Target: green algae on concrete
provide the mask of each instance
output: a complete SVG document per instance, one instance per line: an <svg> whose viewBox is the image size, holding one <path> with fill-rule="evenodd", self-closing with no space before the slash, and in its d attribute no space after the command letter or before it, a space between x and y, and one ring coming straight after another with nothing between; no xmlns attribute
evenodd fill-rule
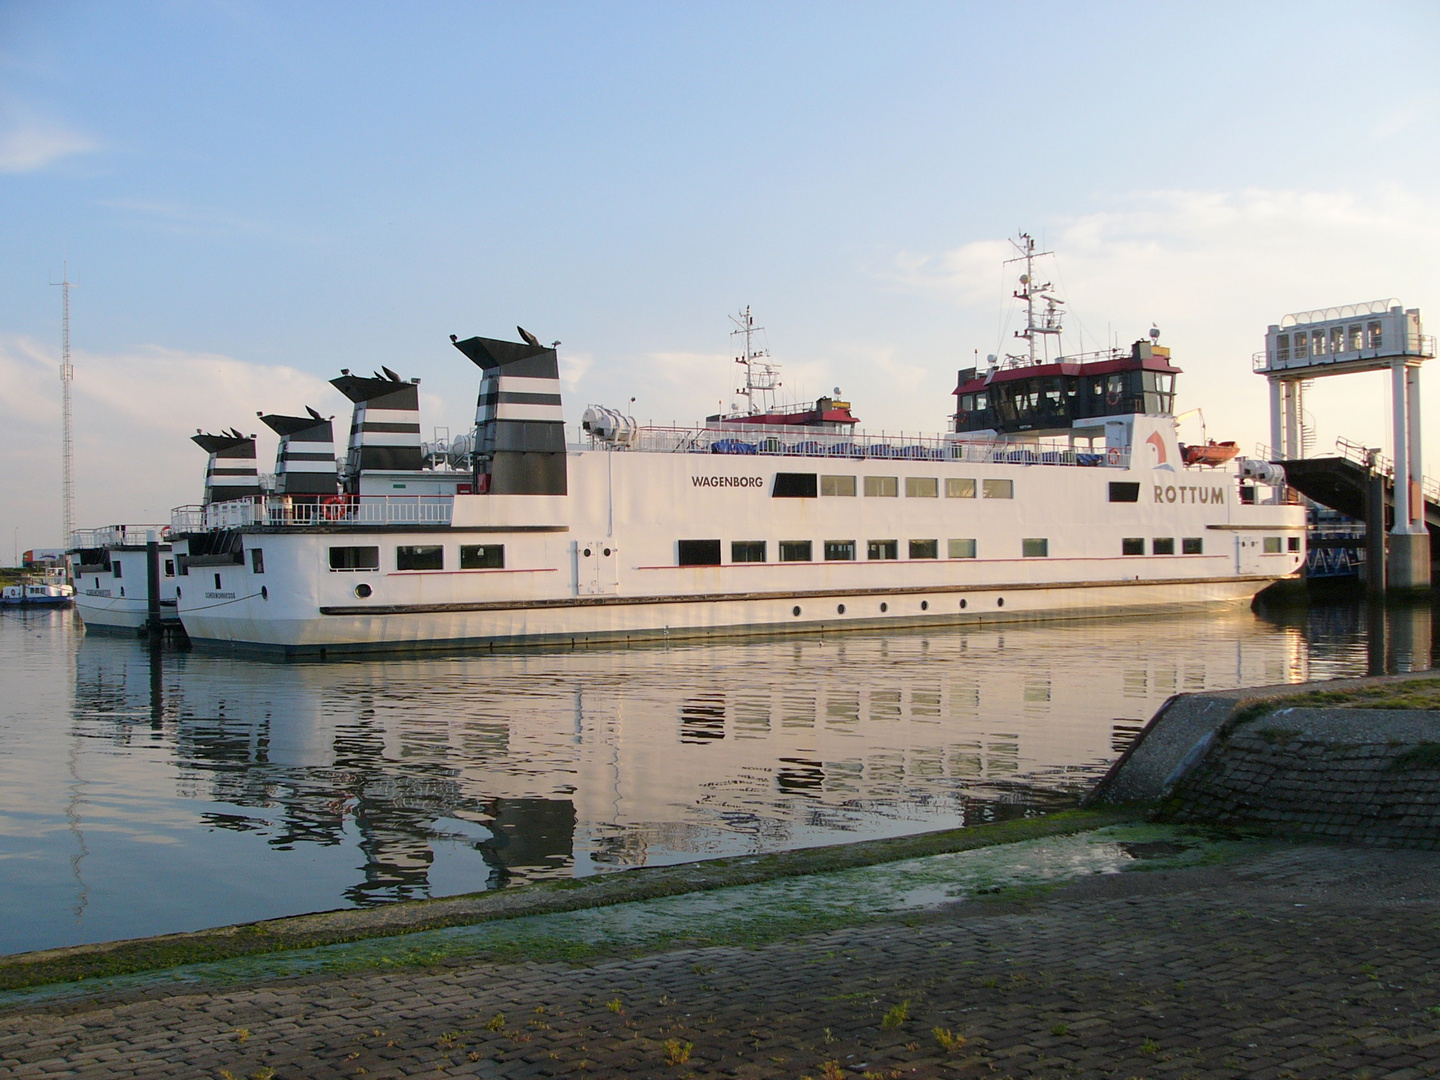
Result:
<svg viewBox="0 0 1440 1080"><path fill-rule="evenodd" d="M1130 822L1071 832L806 875L777 876L754 882L425 930L407 934L177 966L160 974L109 977L0 994L0 1005L77 993L114 992L166 982L191 983L229 982L475 960L581 963L609 956L628 956L683 947L730 945L750 946L888 918L924 918L953 903L1019 898L1084 876L1147 869L1171 869L1223 861L1256 845L1177 827Z"/></svg>

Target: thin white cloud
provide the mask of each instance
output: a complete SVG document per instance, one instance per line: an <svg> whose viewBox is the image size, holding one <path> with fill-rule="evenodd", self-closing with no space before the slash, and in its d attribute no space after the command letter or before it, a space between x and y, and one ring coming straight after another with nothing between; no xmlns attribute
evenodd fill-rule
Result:
<svg viewBox="0 0 1440 1080"><path fill-rule="evenodd" d="M337 440L345 439L349 404L324 380L288 367L253 365L226 356L152 348L112 355L75 352L73 398L77 522L81 527L106 522L167 520L171 506L200 501L206 458L190 439L197 429L237 428L260 436L260 468L267 472L272 465L276 438L257 419L256 412L300 412L307 403L337 417ZM22 546L52 546L59 541L61 411L57 356L51 348L32 339L0 336L0 409L9 419L0 433L0 457L8 464L0 483L1 532L21 526Z"/></svg>
<svg viewBox="0 0 1440 1080"><path fill-rule="evenodd" d="M34 119L10 118L0 130L0 173L24 173L42 169L65 157L91 152L99 148L99 142L88 134L60 124Z"/></svg>

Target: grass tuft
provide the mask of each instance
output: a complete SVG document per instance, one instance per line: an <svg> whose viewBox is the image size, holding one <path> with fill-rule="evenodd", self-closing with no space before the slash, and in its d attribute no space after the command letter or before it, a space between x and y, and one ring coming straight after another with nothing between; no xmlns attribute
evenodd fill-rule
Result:
<svg viewBox="0 0 1440 1080"><path fill-rule="evenodd" d="M882 1019L881 1026L883 1030L892 1030L898 1028L909 1019L910 1001L907 999L887 1010Z"/></svg>

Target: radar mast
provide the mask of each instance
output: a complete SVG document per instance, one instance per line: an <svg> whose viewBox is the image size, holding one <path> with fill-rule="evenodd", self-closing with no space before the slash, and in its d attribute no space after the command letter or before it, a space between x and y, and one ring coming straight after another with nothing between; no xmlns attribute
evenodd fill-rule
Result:
<svg viewBox="0 0 1440 1080"><path fill-rule="evenodd" d="M1012 294L1017 299L1025 301L1027 315L1025 329L1014 331L1014 336L1027 342L1026 356L1006 356L1013 363L1027 363L1032 366L1050 360L1049 338L1053 337L1057 343L1056 355L1059 355L1058 342L1062 332L1063 300L1052 294L1053 284L1036 282L1033 265L1035 259L1054 254L1049 251L1037 251L1033 237L1027 233L1021 233L1018 239L1009 241L1019 254L1014 258L1006 260L1006 265L1023 262L1026 268L1019 279L1020 289ZM1041 342L1046 342L1041 348L1043 356L1037 360L1037 344ZM1037 301L1044 301L1044 308L1037 313Z"/></svg>
<svg viewBox="0 0 1440 1080"><path fill-rule="evenodd" d="M743 312L729 317L738 329L731 331L731 337L744 336L744 355L734 360L745 367L745 384L734 392L746 398L745 415L752 416L774 411L776 407L775 392L782 384L779 380L779 365L770 362L768 349L755 350L753 340L755 334L764 332L764 327L755 327L750 305Z"/></svg>

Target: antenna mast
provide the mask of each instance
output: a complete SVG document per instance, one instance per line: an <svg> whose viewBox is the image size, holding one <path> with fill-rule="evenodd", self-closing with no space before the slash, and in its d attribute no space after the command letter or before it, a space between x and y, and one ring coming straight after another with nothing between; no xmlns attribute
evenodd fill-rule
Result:
<svg viewBox="0 0 1440 1080"><path fill-rule="evenodd" d="M72 394L73 368L70 358L70 318L68 268L68 261L64 266L61 283L50 283L62 287L62 355L60 369L62 392L62 546L67 549L70 545L74 529L73 453L72 424Z"/></svg>
<svg viewBox="0 0 1440 1080"><path fill-rule="evenodd" d="M1064 301L1049 294L1053 286L1049 283L1036 283L1032 265L1036 258L1053 254L1048 251L1036 251L1035 239L1029 234L1021 233L1018 239L1010 242L1020 254L1006 263L1025 262L1025 271L1019 279L1021 288L1012 295L1027 302L1027 323L1025 329L1015 331L1014 336L1027 340L1027 358L1012 357L1011 359L1026 359L1031 366L1037 363L1037 342L1050 334L1058 339L1062 331L1061 323L1064 313L1059 309ZM1037 319L1036 300L1045 301L1045 308ZM1048 344L1044 349L1046 361L1049 357Z"/></svg>
<svg viewBox="0 0 1440 1080"><path fill-rule="evenodd" d="M764 411L771 411L775 408L774 391L782 385L778 380L778 365L767 362L770 355L768 349L757 351L753 348L753 334L765 332L763 327L754 327L750 306L738 315L729 317L739 328L731 332L732 338L743 334L745 339L744 355L735 359L746 368L746 381L743 387L737 388L736 393L744 396L747 400L746 415L756 415ZM762 403L757 406L754 399L757 393L762 395Z"/></svg>

